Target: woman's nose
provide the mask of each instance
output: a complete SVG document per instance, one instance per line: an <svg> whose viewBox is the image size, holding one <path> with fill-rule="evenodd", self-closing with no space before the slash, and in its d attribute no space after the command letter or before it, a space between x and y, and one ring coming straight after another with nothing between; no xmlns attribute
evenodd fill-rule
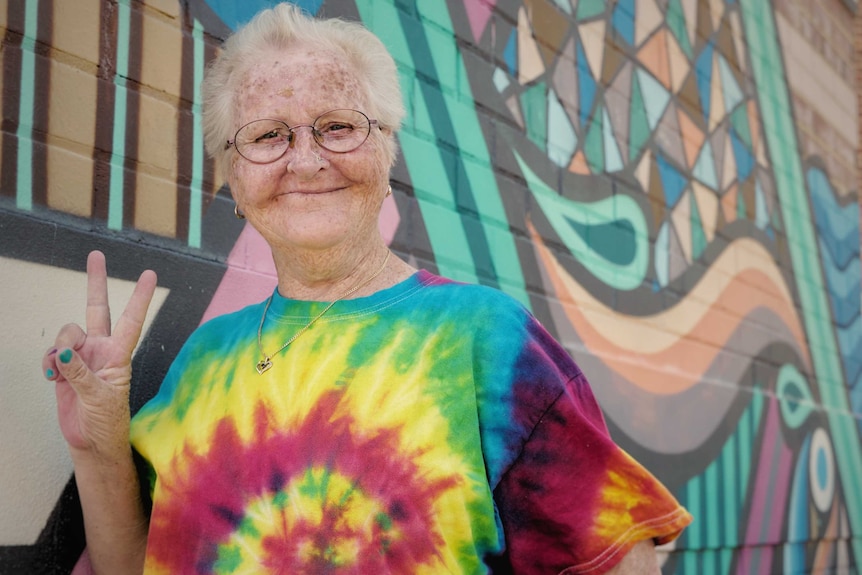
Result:
<svg viewBox="0 0 862 575"><path fill-rule="evenodd" d="M297 125L289 128L290 132L289 147L293 147L295 146L300 134L300 128L309 128L309 136L311 136L311 139L316 141L315 136L315 128L311 125Z"/></svg>
<svg viewBox="0 0 862 575"><path fill-rule="evenodd" d="M313 174L320 170L326 162L320 153L322 149L313 136L313 128L309 125L299 125L291 128L291 137L287 153L288 159L288 170L292 171L301 175L306 174ZM309 128L309 130L300 130L300 128Z"/></svg>

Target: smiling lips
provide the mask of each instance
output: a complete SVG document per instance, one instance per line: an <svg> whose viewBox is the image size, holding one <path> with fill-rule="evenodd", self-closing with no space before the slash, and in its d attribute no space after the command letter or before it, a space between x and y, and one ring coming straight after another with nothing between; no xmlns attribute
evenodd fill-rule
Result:
<svg viewBox="0 0 862 575"><path fill-rule="evenodd" d="M334 187L330 188L315 190L302 189L294 190L288 190L284 195L318 195L323 194L332 193L345 189L341 187Z"/></svg>

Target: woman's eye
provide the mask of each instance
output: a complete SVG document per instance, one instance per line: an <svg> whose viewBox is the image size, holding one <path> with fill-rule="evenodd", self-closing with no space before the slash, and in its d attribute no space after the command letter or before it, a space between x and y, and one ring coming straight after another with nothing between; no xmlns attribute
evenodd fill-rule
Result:
<svg viewBox="0 0 862 575"><path fill-rule="evenodd" d="M320 131L324 133L330 133L342 131L349 131L353 130L353 126L347 123L329 123L323 127Z"/></svg>
<svg viewBox="0 0 862 575"><path fill-rule="evenodd" d="M267 132L256 138L256 142L273 139L281 137L277 130L272 130Z"/></svg>

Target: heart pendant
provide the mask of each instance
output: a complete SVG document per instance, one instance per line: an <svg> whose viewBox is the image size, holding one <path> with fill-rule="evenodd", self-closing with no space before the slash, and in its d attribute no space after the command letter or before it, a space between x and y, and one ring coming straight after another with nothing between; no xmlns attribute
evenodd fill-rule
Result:
<svg viewBox="0 0 862 575"><path fill-rule="evenodd" d="M266 358L256 363L256 369L259 374L263 374L271 368L273 364L270 358Z"/></svg>

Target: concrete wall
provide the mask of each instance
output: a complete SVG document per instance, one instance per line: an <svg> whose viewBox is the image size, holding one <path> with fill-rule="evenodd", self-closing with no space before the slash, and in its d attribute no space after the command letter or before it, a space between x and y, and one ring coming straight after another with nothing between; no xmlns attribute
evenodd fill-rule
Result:
<svg viewBox="0 0 862 575"><path fill-rule="evenodd" d="M691 510L697 521L664 556L665 573L853 573L862 561L862 323L860 316L859 108L853 38L855 1L821 0L309 0L299 3L309 11L361 20L385 41L397 60L409 114L399 142L403 151L379 225L393 249L419 266L461 280L493 285L526 303L570 351L591 379L616 440L658 475ZM84 545L70 462L55 421L53 390L40 374L40 358L62 323L83 320L85 253L97 247L108 255L111 294L120 308L140 271L150 266L160 274L160 287L134 365L133 410L151 396L186 335L204 319L263 298L274 286L273 266L261 238L233 217L230 197L202 149L197 84L223 36L268 1L262 0L0 0L2 125L0 164L0 573L69 573L78 562Z"/></svg>

